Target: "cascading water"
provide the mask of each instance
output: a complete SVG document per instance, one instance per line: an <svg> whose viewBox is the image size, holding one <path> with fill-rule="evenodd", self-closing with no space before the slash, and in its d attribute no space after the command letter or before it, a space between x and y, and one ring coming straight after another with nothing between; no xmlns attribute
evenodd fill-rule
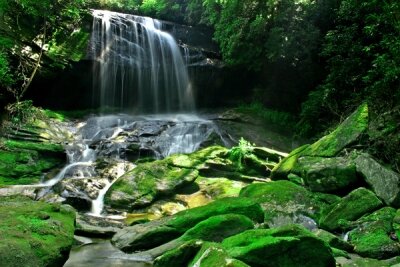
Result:
<svg viewBox="0 0 400 267"><path fill-rule="evenodd" d="M122 110L134 110L141 113L180 112L191 112L194 108L194 100L186 66L180 50L174 38L166 32L162 31L163 22L147 17L143 17L101 10L93 10L93 29L91 41L91 52L96 62L94 72L94 79L95 97L100 99L99 103L101 107L116 107Z"/></svg>

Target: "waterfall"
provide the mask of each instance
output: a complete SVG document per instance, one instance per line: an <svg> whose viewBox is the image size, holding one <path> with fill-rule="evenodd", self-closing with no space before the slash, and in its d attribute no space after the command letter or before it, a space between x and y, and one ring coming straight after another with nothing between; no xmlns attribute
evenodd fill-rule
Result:
<svg viewBox="0 0 400 267"><path fill-rule="evenodd" d="M111 107L143 113L154 113L183 111L188 112L193 111L194 105L192 90L185 61L177 44L173 37L166 32L162 31L163 25L161 21L150 18L101 10L93 10L93 27L91 41L91 53L96 62L93 75L94 93L96 100L102 108Z"/></svg>

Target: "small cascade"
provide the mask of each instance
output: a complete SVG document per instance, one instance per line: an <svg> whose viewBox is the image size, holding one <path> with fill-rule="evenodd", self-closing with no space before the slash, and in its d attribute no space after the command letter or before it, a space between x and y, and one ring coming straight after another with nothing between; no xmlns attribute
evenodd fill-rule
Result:
<svg viewBox="0 0 400 267"><path fill-rule="evenodd" d="M132 116L122 114L116 115L98 116L90 117L86 122L77 124L75 131L75 141L65 146L68 158L68 164L56 175L51 179L43 182L37 186L44 189L37 195L41 198L55 190L63 199L75 199L71 202L91 201L91 207L88 211L88 215L100 217L104 215L104 197L111 186L123 175L135 167L132 161L142 157L152 157L156 159L160 159L176 153L190 153L197 150L211 140L219 139L221 144L225 144L221 134L213 122L194 115L183 114L163 115Z"/></svg>
<svg viewBox="0 0 400 267"><path fill-rule="evenodd" d="M94 69L94 78L95 98L99 98L100 107L116 107L122 110L133 110L142 113L158 113L176 111L183 111L190 112L194 110L194 101L185 61L175 40L169 33L162 31L163 25L161 21L150 18L101 10L93 10L93 30L91 40L91 55L97 62Z"/></svg>

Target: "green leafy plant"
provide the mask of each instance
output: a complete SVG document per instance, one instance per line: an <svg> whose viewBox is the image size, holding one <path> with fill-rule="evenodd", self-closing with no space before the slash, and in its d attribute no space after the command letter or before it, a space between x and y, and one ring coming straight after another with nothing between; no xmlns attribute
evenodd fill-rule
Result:
<svg viewBox="0 0 400 267"><path fill-rule="evenodd" d="M252 152L254 148L254 145L247 141L242 137L241 137L239 141L238 146L233 147L227 152L227 156L232 162L236 164L239 170L243 169L243 168L245 164L245 157L251 155Z"/></svg>

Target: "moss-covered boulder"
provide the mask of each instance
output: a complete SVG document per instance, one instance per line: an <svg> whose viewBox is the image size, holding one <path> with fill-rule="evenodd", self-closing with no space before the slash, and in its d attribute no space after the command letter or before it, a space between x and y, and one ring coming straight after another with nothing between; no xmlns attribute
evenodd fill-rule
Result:
<svg viewBox="0 0 400 267"><path fill-rule="evenodd" d="M53 266L62 266L66 260L73 242L75 212L71 207L56 205L38 201L34 201L25 197L0 197L0 212L1 216L0 223L0 265L5 267L18 266L32 267Z"/></svg>
<svg viewBox="0 0 400 267"><path fill-rule="evenodd" d="M338 155L342 150L358 141L365 133L368 128L369 117L368 116L368 108L367 104L363 104L334 130L333 132L323 137L316 142L310 145L305 145L294 150L285 158L272 170L271 177L273 179L286 179L288 174L289 174L297 163L297 159L304 156L323 157L333 157Z"/></svg>
<svg viewBox="0 0 400 267"><path fill-rule="evenodd" d="M167 267L184 266L188 266L189 264L199 251L201 249L204 242L200 240L190 240L181 245L176 248L171 250L156 258L153 265L156 267Z"/></svg>
<svg viewBox="0 0 400 267"><path fill-rule="evenodd" d="M38 143L26 141L21 141L7 140L0 148L0 185L34 184L39 182L44 172L46 172L54 168L62 166L65 162L65 153L63 148L60 144L44 143Z"/></svg>
<svg viewBox="0 0 400 267"><path fill-rule="evenodd" d="M354 163L347 158L341 157L328 158L316 157L307 157L309 156L299 158L295 167L292 172L303 178L305 184L311 191L322 192L334 192L341 189L347 188L357 182L356 167Z"/></svg>
<svg viewBox="0 0 400 267"><path fill-rule="evenodd" d="M201 267L214 267L212 266L219 267L248 267L248 265L236 259L231 258L226 251L220 244L214 243L204 243L200 250L188 266L192 267L196 266Z"/></svg>
<svg viewBox="0 0 400 267"><path fill-rule="evenodd" d="M272 169L271 174L271 178L275 180L283 179L287 179L287 177L295 166L299 157L303 154L302 152L307 149L309 145L308 144L299 147L292 151L288 156L284 158Z"/></svg>
<svg viewBox="0 0 400 267"><path fill-rule="evenodd" d="M233 214L225 214L213 216L200 222L185 232L182 236L152 249L137 254L150 259L154 259L164 254L169 251L174 250L189 241L194 240L200 240L214 242L219 242L228 237L237 234L246 230L255 228L253 222L247 217L243 215Z"/></svg>
<svg viewBox="0 0 400 267"><path fill-rule="evenodd" d="M357 171L362 174L365 180L371 187L378 197L382 199L386 204L396 207L400 207L400 174L396 173L380 164L369 155L365 153L358 155L355 161L357 167Z"/></svg>
<svg viewBox="0 0 400 267"><path fill-rule="evenodd" d="M355 252L363 257L381 259L387 259L396 256L400 254L400 244L393 231L392 222L397 210L389 207L385 207L369 215L361 217L356 223L359 227L349 232L349 240L354 246Z"/></svg>
<svg viewBox="0 0 400 267"><path fill-rule="evenodd" d="M241 190L240 196L249 198L260 204L264 211L265 215L265 222L271 227L294 222L303 223L299 220L305 216L314 217L312 218L318 217L320 210L324 205L322 201L316 200L312 194L303 187L288 181L282 180L280 181L276 181L265 183L254 183L249 185Z"/></svg>
<svg viewBox="0 0 400 267"><path fill-rule="evenodd" d="M223 198L215 201L207 205L183 211L169 217L165 217L157 221L153 221L143 224L136 225L122 229L112 239L113 244L124 251L134 251L152 248L167 242L184 234L190 228L212 216L226 214L237 214L246 216L255 222L262 222L264 218L264 214L259 204L248 198Z"/></svg>
<svg viewBox="0 0 400 267"><path fill-rule="evenodd" d="M358 188L350 193L344 197L338 202L330 207L321 218L319 223L320 223L321 228L325 229L329 231L333 231L342 228L347 228L347 223L350 221L354 221L358 219L362 216L369 213L374 211L381 207L383 204L376 196L373 192L367 189L363 188Z"/></svg>
<svg viewBox="0 0 400 267"><path fill-rule="evenodd" d="M131 211L135 208L139 208L148 206L160 197L167 195L172 195L179 189L191 183L197 178L199 174L198 170L206 160L215 158L226 151L226 149L218 146L214 146L186 155L180 154L171 156L164 159L151 162L143 163L131 171L122 176L113 185L107 193L104 201L112 207Z"/></svg>
<svg viewBox="0 0 400 267"><path fill-rule="evenodd" d="M274 229L263 229L249 230L226 239L222 243L222 247L227 251L229 256L238 259L251 266L311 266L335 266L335 262L330 247L324 242L316 237L310 232L303 228L296 225L292 225Z"/></svg>
<svg viewBox="0 0 400 267"><path fill-rule="evenodd" d="M346 241L339 237L329 232L322 229L315 229L313 232L317 237L324 241L332 247L330 248L335 248L339 250L349 252L353 252L354 248L353 246Z"/></svg>

